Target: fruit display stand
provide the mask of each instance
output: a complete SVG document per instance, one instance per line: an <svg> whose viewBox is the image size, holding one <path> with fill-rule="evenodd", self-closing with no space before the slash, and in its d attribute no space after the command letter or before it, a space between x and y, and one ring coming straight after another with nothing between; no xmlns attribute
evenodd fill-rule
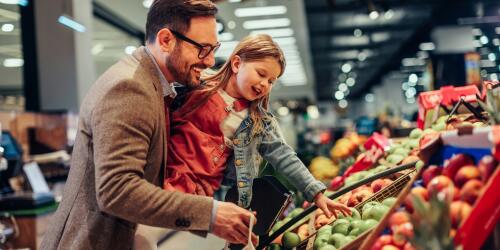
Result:
<svg viewBox="0 0 500 250"><path fill-rule="evenodd" d="M357 210L361 210L363 205L371 201L380 201L388 197L395 197L400 191L409 181L411 176L415 173L414 169L416 162L412 162L404 165L393 167L359 181L341 189L329 196L330 199L335 199L357 188L370 183L378 179L398 173L401 173L401 176L388 186L374 194L363 203L358 204ZM267 246L286 231L294 231L301 225L297 225L297 223L305 218L317 209L316 205L312 205L301 213L290 220L275 231L268 237L261 239L261 242L257 249L262 249ZM297 248L300 249L306 249L307 243L311 238L314 240L312 235L302 241ZM363 235L359 235L358 237L363 237ZM359 239L358 242L362 242Z"/></svg>
<svg viewBox="0 0 500 250"><path fill-rule="evenodd" d="M491 155L491 150L494 146L492 133L497 128L487 127L486 128L462 129L451 131L443 132L439 138L428 143L421 151L422 157L428 159L429 164L422 171L409 187L403 191L395 203L390 213L383 218L380 223L365 240L359 249L381 249L384 245L391 249L415 249L407 240L422 242L421 225L411 223L423 224L414 213L411 217L408 211L413 211L419 202L413 196L418 196L429 202L423 202L425 208L432 207L436 197L441 197L441 202L446 208L442 208L443 214L439 217L438 232L442 228L448 228L444 239L449 238L449 245L453 245L451 242L465 250L472 249L479 249L500 219L500 198L497 191L500 187L500 171L496 161ZM406 215L415 219L411 222L408 220L402 224L394 223ZM399 233L395 233L403 226L410 229ZM413 238L417 231L419 239ZM447 240L442 240L440 244L446 244ZM380 236L382 232L391 234ZM426 215L426 217L436 217L433 215ZM401 207L397 213L392 213ZM449 202L444 204L443 200ZM434 241L428 238L429 242ZM430 193L433 198L429 198ZM430 218L426 218L427 223Z"/></svg>

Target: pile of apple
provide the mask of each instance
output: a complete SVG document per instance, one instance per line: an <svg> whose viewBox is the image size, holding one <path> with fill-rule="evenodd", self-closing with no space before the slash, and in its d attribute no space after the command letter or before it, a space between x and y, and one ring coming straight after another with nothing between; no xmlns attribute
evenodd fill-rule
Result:
<svg viewBox="0 0 500 250"><path fill-rule="evenodd" d="M417 186L411 189L410 193L421 198L424 201L428 201L430 193L443 193L452 200L450 207L450 217L452 228L449 235L453 237L461 224L468 216L471 212L474 204L481 193L488 180L498 166L494 158L489 155L483 157L476 166L472 157L466 154L456 154L444 163L444 167L430 166L422 172L422 182L423 186ZM372 247L372 250L380 250L402 249L407 250L414 249L407 240L413 236L413 226L410 220L410 214L414 212L411 200L411 195L408 195L404 201L405 210L396 212L389 218L388 226L393 234L380 236Z"/></svg>
<svg viewBox="0 0 500 250"><path fill-rule="evenodd" d="M314 244L314 250L338 249L351 242L354 238L377 225L380 220L394 203L396 199L391 197L386 199L380 203L376 201L369 202L363 205L361 215L356 209L352 209L353 212L351 216L347 217L341 216L330 225L326 225L320 228L317 233Z"/></svg>
<svg viewBox="0 0 500 250"><path fill-rule="evenodd" d="M353 207L363 202L369 198L377 192L392 184L393 180L385 178L375 180L369 184L361 186L339 197L337 201L346 205L350 207ZM364 172L371 172L369 171L363 171L354 174L347 178L348 179L359 174L360 176ZM377 168L373 169L374 171L378 171ZM382 166L385 170L385 166Z"/></svg>

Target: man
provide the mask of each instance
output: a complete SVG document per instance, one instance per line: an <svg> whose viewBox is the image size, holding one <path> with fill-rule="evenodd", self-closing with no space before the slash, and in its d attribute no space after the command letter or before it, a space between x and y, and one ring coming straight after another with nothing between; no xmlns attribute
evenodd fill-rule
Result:
<svg viewBox="0 0 500 250"><path fill-rule="evenodd" d="M105 72L96 82L81 105L79 129L72 157L72 163L63 198L41 246L42 249L128 249L132 247L137 223L153 226L192 231L203 235L210 232L232 243L246 243L248 236L248 227L251 213L231 203L215 202L212 198L162 190L159 186L163 181L169 126L168 105L175 96L174 82L191 86L200 85L200 72L214 64L214 51L217 45L215 14L218 10L210 0L156 0L152 5L148 14L146 26L147 46L139 48L130 56L123 59ZM255 242L256 236L252 235Z"/></svg>

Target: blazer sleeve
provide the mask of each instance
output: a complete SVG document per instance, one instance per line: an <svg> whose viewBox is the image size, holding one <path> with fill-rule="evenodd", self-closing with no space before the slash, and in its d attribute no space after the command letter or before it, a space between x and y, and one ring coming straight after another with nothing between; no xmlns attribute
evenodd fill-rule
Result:
<svg viewBox="0 0 500 250"><path fill-rule="evenodd" d="M144 89L139 83L130 80L121 82L113 86L96 104L92 111L90 122L93 140L95 171L95 180L97 201L100 209L109 214L129 221L153 226L170 228L178 230L203 231L208 231L210 222L213 198L197 196L174 191L166 191L144 179L144 170L147 165L147 158L152 140L161 140L161 138L153 138L154 130L159 129L156 124L160 112L164 112L163 105L159 106L159 98L154 91Z"/></svg>
<svg viewBox="0 0 500 250"><path fill-rule="evenodd" d="M312 201L314 197L317 193L325 190L326 186L321 182L314 178L307 168L297 156L296 152L285 142L276 120L273 117L270 122L266 122L266 130L262 135L262 141L258 149L263 158L269 162L275 169L277 171L284 176L298 189L304 193L305 197L308 201Z"/></svg>

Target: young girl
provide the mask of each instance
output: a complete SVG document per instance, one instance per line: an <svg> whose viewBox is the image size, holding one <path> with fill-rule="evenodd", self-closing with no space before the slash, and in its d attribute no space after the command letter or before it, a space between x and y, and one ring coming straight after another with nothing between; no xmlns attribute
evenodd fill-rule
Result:
<svg viewBox="0 0 500 250"><path fill-rule="evenodd" d="M238 205L247 208L252 198L252 181L258 174L260 156L305 194L306 200L313 201L330 218L337 210L344 214L350 214L349 208L326 197L323 192L326 188L322 182L315 180L290 146L285 143L275 119L268 110L269 95L273 85L285 70L285 61L283 53L277 44L267 35L252 35L242 39L221 69L214 74L204 78L207 85L203 88L189 93L183 106L172 114L172 130L168 148L167 170L164 185L165 189L210 196L220 187L222 180L237 186L238 192ZM137 234L142 234L140 228Z"/></svg>

